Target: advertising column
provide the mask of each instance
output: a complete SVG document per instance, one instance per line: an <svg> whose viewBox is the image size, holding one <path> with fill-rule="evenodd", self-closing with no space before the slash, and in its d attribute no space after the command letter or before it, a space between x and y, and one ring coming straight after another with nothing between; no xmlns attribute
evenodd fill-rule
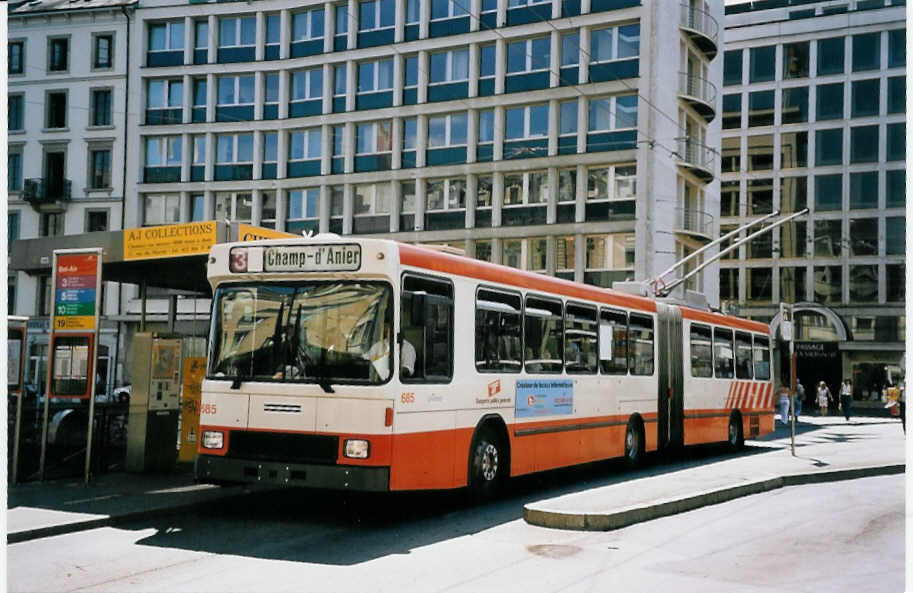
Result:
<svg viewBox="0 0 913 593"><path fill-rule="evenodd" d="M47 394L44 404L40 467L42 480L44 476L50 398L58 398L89 401L89 416L87 434L85 471L85 482L89 480L94 412L96 348L98 338L99 316L99 296L101 291L102 263L102 249L84 249L80 250L55 250L53 254L52 280L53 296Z"/></svg>

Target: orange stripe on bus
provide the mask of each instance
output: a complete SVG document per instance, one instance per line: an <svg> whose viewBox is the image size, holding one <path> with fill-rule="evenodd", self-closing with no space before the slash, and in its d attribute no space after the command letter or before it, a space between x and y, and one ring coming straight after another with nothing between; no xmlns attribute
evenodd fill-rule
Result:
<svg viewBox="0 0 913 593"><path fill-rule="evenodd" d="M742 329L762 333L769 336L770 330L768 325L758 322L749 320L691 308L686 306L681 306L682 317L687 319L706 322L733 328Z"/></svg>
<svg viewBox="0 0 913 593"><path fill-rule="evenodd" d="M656 312L656 305L653 300L593 286L584 285L554 277L514 269L509 267L437 251L418 246L399 243L400 264L471 278L483 281L510 285L526 289L542 291L573 298L583 299L650 312Z"/></svg>

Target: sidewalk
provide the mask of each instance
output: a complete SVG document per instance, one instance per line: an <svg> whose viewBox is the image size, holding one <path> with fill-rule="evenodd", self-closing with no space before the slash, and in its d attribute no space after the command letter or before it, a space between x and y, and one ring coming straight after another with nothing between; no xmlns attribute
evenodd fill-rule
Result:
<svg viewBox="0 0 913 593"><path fill-rule="evenodd" d="M12 543L115 524L137 519L180 512L216 500L242 495L245 491L242 486L224 487L194 483L192 472L185 470L167 474L141 474L115 473L101 475L85 487L81 478L21 484L7 489L7 543Z"/></svg>
<svg viewBox="0 0 913 593"><path fill-rule="evenodd" d="M842 416L801 416L797 424L796 457L791 456L789 427L777 421L775 432L761 440L746 441L746 452L721 461L701 464L566 495L525 505L524 518L528 523L545 527L582 530L609 530L785 486L904 472L904 433L897 418L853 418L848 424Z"/></svg>

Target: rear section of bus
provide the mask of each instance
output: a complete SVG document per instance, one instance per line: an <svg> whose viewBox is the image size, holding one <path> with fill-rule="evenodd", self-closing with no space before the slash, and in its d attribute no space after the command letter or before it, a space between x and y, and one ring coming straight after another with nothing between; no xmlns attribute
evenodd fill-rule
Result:
<svg viewBox="0 0 913 593"><path fill-rule="evenodd" d="M395 244L389 241L351 240L320 236L313 238L214 246L207 267L213 291L208 369L202 388L200 434L196 472L199 481L219 483L261 483L324 488L382 491L389 489L392 446L394 358L394 317L398 259Z"/></svg>

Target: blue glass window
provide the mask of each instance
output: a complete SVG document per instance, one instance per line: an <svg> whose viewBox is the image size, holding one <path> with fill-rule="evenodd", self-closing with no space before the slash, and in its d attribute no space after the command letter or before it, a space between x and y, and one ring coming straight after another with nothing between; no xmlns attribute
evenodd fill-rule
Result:
<svg viewBox="0 0 913 593"><path fill-rule="evenodd" d="M323 38L325 33L325 25L324 10L320 8L292 14L292 42L306 41Z"/></svg>
<svg viewBox="0 0 913 593"><path fill-rule="evenodd" d="M853 57L852 59L853 71L875 70L879 69L881 64L880 42L881 32L856 35L852 36Z"/></svg>
<svg viewBox="0 0 913 593"><path fill-rule="evenodd" d="M750 58L749 73L750 82L754 83L774 80L776 62L775 60L776 46L767 46L765 47L751 48L749 58Z"/></svg>
<svg viewBox="0 0 913 593"><path fill-rule="evenodd" d="M818 40L818 75L837 74L842 74L845 70L845 44L843 36L834 38Z"/></svg>
<svg viewBox="0 0 913 593"><path fill-rule="evenodd" d="M724 75L723 79L724 85L738 85L742 84L742 50L729 50L724 53Z"/></svg>

